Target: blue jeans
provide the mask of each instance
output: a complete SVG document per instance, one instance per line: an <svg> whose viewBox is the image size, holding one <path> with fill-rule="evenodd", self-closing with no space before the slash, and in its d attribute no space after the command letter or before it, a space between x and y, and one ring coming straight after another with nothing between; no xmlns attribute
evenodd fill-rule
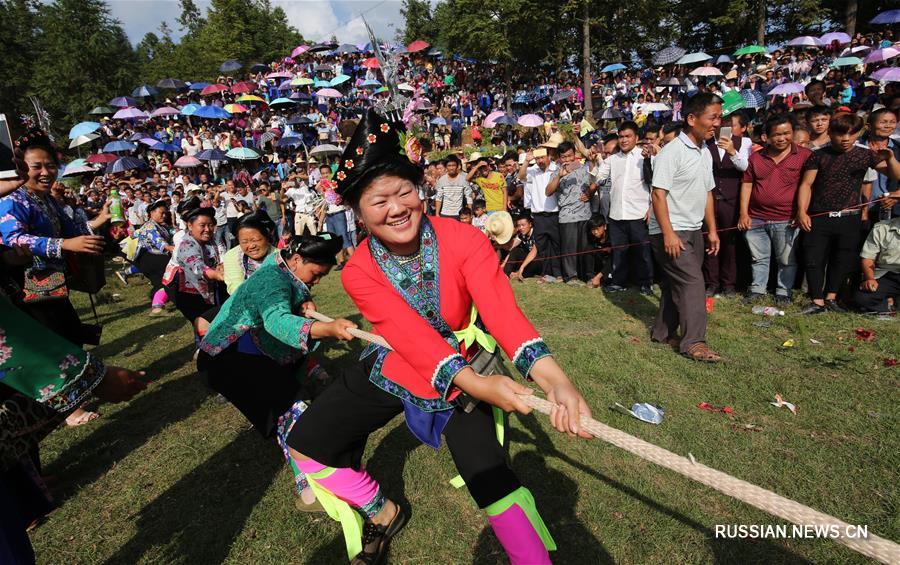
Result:
<svg viewBox="0 0 900 565"><path fill-rule="evenodd" d="M224 225L217 226L214 235L214 241L217 246L221 249L228 250L230 241L227 224L222 224Z"/></svg>
<svg viewBox="0 0 900 565"><path fill-rule="evenodd" d="M752 227L745 234L752 258L752 277L753 281L749 289L751 293L766 294L769 278L769 270L773 253L778 265L776 295L790 297L797 273L797 267L794 244L798 235L798 230L790 225L789 221L771 222L752 218Z"/></svg>

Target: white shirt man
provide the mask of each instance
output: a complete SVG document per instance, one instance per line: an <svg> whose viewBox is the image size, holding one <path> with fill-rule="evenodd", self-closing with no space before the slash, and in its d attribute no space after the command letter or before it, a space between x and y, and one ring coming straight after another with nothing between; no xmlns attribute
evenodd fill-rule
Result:
<svg viewBox="0 0 900 565"><path fill-rule="evenodd" d="M650 193L649 184L644 176L644 158L640 149L636 147L626 153L621 151L614 153L600 163L595 172L596 182L601 183L607 179L611 179L609 220L643 220L650 208Z"/></svg>

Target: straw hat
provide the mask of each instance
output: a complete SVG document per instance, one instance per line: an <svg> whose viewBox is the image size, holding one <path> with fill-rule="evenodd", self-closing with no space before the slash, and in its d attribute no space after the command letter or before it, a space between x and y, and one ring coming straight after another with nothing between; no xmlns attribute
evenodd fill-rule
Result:
<svg viewBox="0 0 900 565"><path fill-rule="evenodd" d="M564 137L560 132L556 132L551 135L547 141L538 147L554 148L558 148L559 145L565 141Z"/></svg>
<svg viewBox="0 0 900 565"><path fill-rule="evenodd" d="M473 163L477 161L482 158L482 154L481 153L476 151L476 152L471 153L467 161L465 162L469 163Z"/></svg>
<svg viewBox="0 0 900 565"><path fill-rule="evenodd" d="M484 227L485 231L489 238L501 245L508 243L513 236L514 228L512 217L507 211L497 211L488 216Z"/></svg>

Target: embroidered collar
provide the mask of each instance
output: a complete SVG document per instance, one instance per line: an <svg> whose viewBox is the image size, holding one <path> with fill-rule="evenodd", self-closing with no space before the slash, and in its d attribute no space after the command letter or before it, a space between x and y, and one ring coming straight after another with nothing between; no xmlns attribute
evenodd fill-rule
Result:
<svg viewBox="0 0 900 565"><path fill-rule="evenodd" d="M281 251L277 251L271 254L271 259L267 258L265 261L273 261L281 272L290 280L293 285L305 295L308 296L311 294L309 287L292 272L283 256Z"/></svg>

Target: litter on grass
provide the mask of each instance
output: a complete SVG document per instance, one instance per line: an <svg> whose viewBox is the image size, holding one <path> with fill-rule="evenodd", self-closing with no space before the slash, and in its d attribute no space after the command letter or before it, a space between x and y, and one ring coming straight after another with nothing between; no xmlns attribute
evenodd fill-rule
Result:
<svg viewBox="0 0 900 565"><path fill-rule="evenodd" d="M644 422L657 425L661 424L664 415L664 411L661 407L647 403L637 403L633 404L630 410L625 407L621 404L617 402L610 408L616 411L633 417Z"/></svg>
<svg viewBox="0 0 900 565"><path fill-rule="evenodd" d="M729 406L716 406L711 404L707 402L702 402L697 405L698 409L714 412L719 412L727 414L730 414L734 412L733 408Z"/></svg>
<svg viewBox="0 0 900 565"><path fill-rule="evenodd" d="M792 403L784 401L780 393L775 393L775 402L770 402L770 404L774 406L779 408L784 407L788 408L792 414L796 415L797 411L796 406Z"/></svg>

